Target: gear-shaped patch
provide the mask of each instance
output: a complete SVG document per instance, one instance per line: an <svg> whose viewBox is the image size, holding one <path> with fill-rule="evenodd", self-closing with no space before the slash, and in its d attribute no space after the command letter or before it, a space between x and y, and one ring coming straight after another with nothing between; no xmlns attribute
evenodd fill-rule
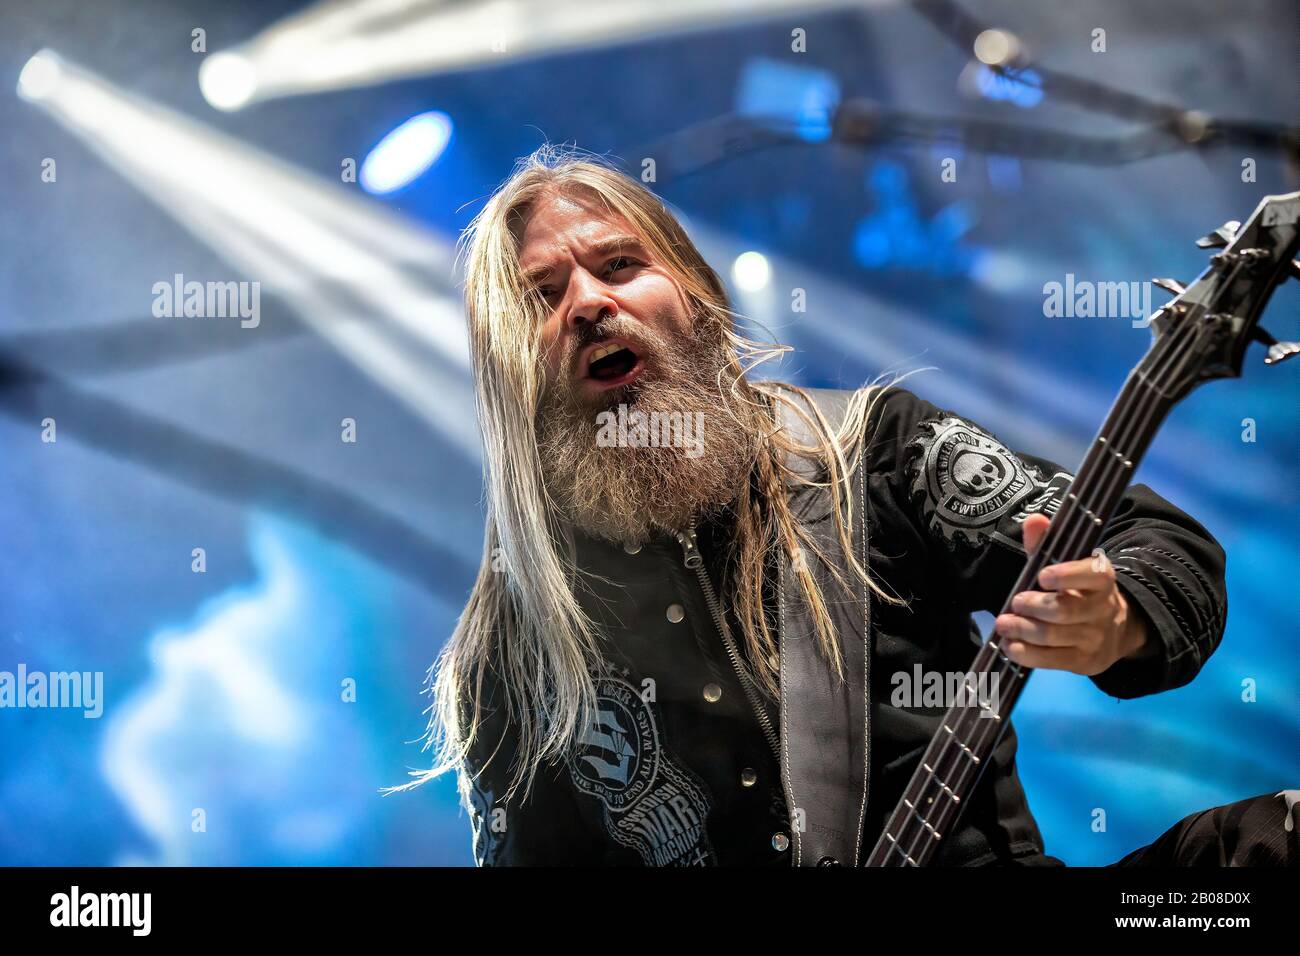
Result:
<svg viewBox="0 0 1300 956"><path fill-rule="evenodd" d="M911 495L932 530L942 535L951 549L960 543L976 547L991 536L1019 547L996 530L1001 519L1014 513L1014 520L1022 520L1028 512L1043 511L1053 513L1070 476L1061 474L1046 482L1039 472L977 426L959 417L949 415L920 422L918 435L908 442L909 468L912 480Z"/></svg>

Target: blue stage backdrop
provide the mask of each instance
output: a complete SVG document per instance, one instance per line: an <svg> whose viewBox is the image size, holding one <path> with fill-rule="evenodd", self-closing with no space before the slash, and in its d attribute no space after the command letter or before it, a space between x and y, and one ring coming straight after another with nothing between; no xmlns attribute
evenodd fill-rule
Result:
<svg viewBox="0 0 1300 956"><path fill-rule="evenodd" d="M425 763L423 677L462 609L482 548L481 476L454 241L516 159L549 140L616 157L677 209L753 324L797 351L763 373L814 386L855 386L885 371L924 368L907 387L986 426L1013 447L1075 467L1127 372L1147 348L1152 276L1193 277L1206 261L1192 241L1229 219L1244 219L1263 195L1297 188L1296 167L1267 144L1197 144L1197 120L1146 158L1122 155L1145 121L1051 95L1039 74L999 75L907 3L790 7L761 20L740 13L683 28L654 24L596 45L560 42L526 54L483 39L457 61L313 85L291 58L258 75L289 76L282 88L251 94L238 50L270 30L324 31L304 3L55 1L5 5L0 45L0 619L0 672L87 674L83 708L0 708L0 864L471 864L469 829L450 778L396 796L379 794ZM1016 714L1022 779L1050 852L1075 865L1111 862L1199 808L1300 785L1295 595L1300 555L1300 367L1266 368L1255 350L1241 379L1204 387L1177 408L1136 477L1203 522L1228 551L1229 612L1225 642L1190 687L1120 703L1075 675L1039 672ZM970 1L971 15L1017 33L1039 65L1207 115L1279 124L1300 117L1293 0L1240 3L1225 21L1220 2L1180 0L1150 10L1113 0L1076 7ZM837 142L825 120L839 104L856 100L952 122L947 141ZM1133 282L1133 299L1115 316L1052 314L1050 288ZM719 116L760 123L781 118L786 142L704 160ZM184 286L238 282L245 310L226 317L185 317ZM962 124L997 121L1022 127L1028 147L961 142ZM1279 338L1300 339L1300 295L1284 288L1264 321ZM1094 162L1053 134L1060 132L1111 142Z"/></svg>

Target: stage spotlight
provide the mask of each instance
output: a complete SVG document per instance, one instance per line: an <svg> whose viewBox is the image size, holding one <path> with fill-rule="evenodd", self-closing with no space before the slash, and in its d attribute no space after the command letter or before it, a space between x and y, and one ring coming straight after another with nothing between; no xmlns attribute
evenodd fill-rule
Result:
<svg viewBox="0 0 1300 956"><path fill-rule="evenodd" d="M732 277L738 289L744 292L757 292L766 287L770 280L771 270L767 258L761 253L754 251L747 251L738 256L734 261L732 268Z"/></svg>
<svg viewBox="0 0 1300 956"><path fill-rule="evenodd" d="M864 4L890 4L889 0L747 0L743 7L732 0L618 0L444 0L325 0L284 18L227 53L237 55L250 68L230 66L234 79L222 79L210 95L205 79L203 93L215 105L231 110L262 99L385 83L396 79L505 63L565 51L608 47L695 30L734 26L738 16L751 23L779 15Z"/></svg>
<svg viewBox="0 0 1300 956"><path fill-rule="evenodd" d="M470 359L459 291L454 287L454 244L438 238L338 181L323 180L175 111L126 92L66 59L57 60L57 81L51 88L48 64L35 65L22 82L40 94L37 103L240 274L291 304L303 321L348 360L427 421L447 442L473 461L479 454L469 369Z"/></svg>
<svg viewBox="0 0 1300 956"><path fill-rule="evenodd" d="M51 50L43 49L31 57L24 66L19 76L17 90L18 94L25 99L34 102L43 99L55 90L61 78L62 68L58 57Z"/></svg>
<svg viewBox="0 0 1300 956"><path fill-rule="evenodd" d="M253 63L245 56L232 52L218 52L205 58L199 68L199 80L201 92L210 105L225 111L237 110L247 104L253 97L257 89L257 71Z"/></svg>
<svg viewBox="0 0 1300 956"><path fill-rule="evenodd" d="M986 29L976 37L973 47L974 56L981 62L990 66L1002 66L1010 64L1019 56L1021 48L1018 38L1008 31L997 29Z"/></svg>
<svg viewBox="0 0 1300 956"><path fill-rule="evenodd" d="M371 194L382 194L394 191L408 184L428 170L444 152L450 140L453 127L450 117L443 112L431 111L411 118L385 136L371 151L364 161L360 171L360 184Z"/></svg>

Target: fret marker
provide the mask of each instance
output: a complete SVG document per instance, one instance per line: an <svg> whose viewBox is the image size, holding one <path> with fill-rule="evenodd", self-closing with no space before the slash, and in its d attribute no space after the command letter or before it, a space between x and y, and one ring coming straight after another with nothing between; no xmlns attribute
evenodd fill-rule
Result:
<svg viewBox="0 0 1300 956"><path fill-rule="evenodd" d="M922 765L931 775L935 783L939 785L943 791L947 793L955 804L960 802L960 798L945 782L938 778L934 770L927 764L923 763Z"/></svg>

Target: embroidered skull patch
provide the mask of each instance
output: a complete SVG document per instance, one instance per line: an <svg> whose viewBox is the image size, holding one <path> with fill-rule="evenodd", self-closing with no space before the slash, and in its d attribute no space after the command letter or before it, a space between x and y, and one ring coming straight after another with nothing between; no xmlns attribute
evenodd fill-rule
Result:
<svg viewBox="0 0 1300 956"><path fill-rule="evenodd" d="M908 443L912 480L911 495L921 506L932 529L941 533L951 548L959 542L975 545L992 535L1018 547L1017 543L996 532L999 522L1009 514L1022 521L1027 511L1056 511L1048 503L1059 489L1044 481L1040 474L991 436L969 422L953 415L921 422L919 434Z"/></svg>

